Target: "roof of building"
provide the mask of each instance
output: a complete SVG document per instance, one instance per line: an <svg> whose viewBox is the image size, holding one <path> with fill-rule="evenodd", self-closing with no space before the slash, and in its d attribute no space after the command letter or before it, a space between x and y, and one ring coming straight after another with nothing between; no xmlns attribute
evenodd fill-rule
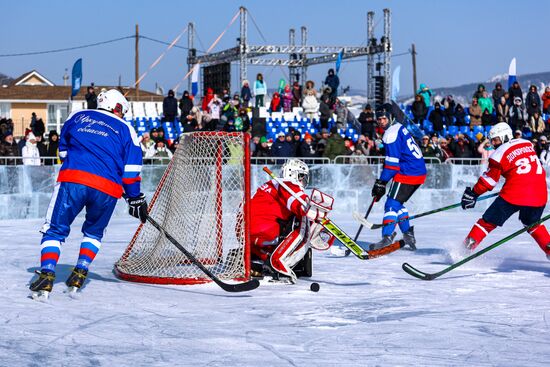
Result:
<svg viewBox="0 0 550 367"><path fill-rule="evenodd" d="M68 101L71 93L71 86L57 86L40 74L35 70L24 74L12 81L9 85L0 87L0 100L5 101ZM140 89L139 94L139 101L162 101L164 96L153 93ZM126 99L136 101L136 89L121 87L122 93L127 93ZM85 100L85 96L87 92L88 86L82 86L73 100ZM99 94L102 88L111 89L120 89L116 86L94 86L97 94ZM33 84L31 85L24 83L34 76L34 80L41 80L42 84Z"/></svg>

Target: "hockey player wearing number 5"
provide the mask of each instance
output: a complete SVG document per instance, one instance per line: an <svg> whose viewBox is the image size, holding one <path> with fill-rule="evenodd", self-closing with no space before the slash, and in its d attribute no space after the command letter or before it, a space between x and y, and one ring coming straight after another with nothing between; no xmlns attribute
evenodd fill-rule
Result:
<svg viewBox="0 0 550 367"><path fill-rule="evenodd" d="M409 214L404 204L425 181L426 177L426 168L422 153L420 149L407 129L396 121L391 121L392 115L383 109L377 113L377 126L384 129L383 142L386 156L380 178L376 180L372 190L374 200L379 201L386 192L386 186L389 181L393 180L389 190L384 208L384 212L382 232L382 239L378 242L371 245L371 249L376 249L391 245L395 236L394 230L396 226L395 222L399 221L399 227L402 233L406 248L416 251L416 240L414 234L414 227L410 226L408 219Z"/></svg>
<svg viewBox="0 0 550 367"><path fill-rule="evenodd" d="M86 208L85 222L82 227L83 237L76 265L66 282L71 291L75 291L83 285L88 272L88 268L100 249L102 237L111 217L117 201L124 193L130 208L130 214L145 222L147 214L147 204L144 196L140 191L140 175L142 164L142 153L136 133L128 123L122 119L129 108L129 103L119 91L113 89L100 93L97 98L99 109L78 111L69 116L62 129L59 144L59 155L63 162L47 213L46 221L41 231L43 235L41 242L41 271L37 272L38 278L31 283L30 289L33 293L33 298L47 298L53 287L56 266L61 252L61 247L70 231L70 226L82 209Z"/></svg>
<svg viewBox="0 0 550 367"><path fill-rule="evenodd" d="M519 220L526 226L530 226L540 220L547 201L547 193L546 174L531 142L520 138L514 139L510 126L506 123L498 123L492 127L489 133L489 138L495 150L489 157L488 169L479 179L473 188L467 187L464 192L461 203L463 209L469 209L475 206L478 196L493 189L497 184L502 175L506 180L497 198L474 225L465 240L464 245L469 249L474 250L485 237L490 232L498 226L502 226L510 216L519 211ZM528 231L550 260L550 236L544 224L539 224Z"/></svg>
<svg viewBox="0 0 550 367"><path fill-rule="evenodd" d="M309 171L307 164L297 159L290 159L283 165L281 175L282 181L298 196L310 205L306 208L285 188L273 179L260 186L251 201L251 221L250 230L253 276L269 275L276 279L281 275L289 278L291 282L295 283L298 276L311 276L311 247L320 250L326 250L334 243L335 237L325 231L320 222L332 209L333 197L314 189L310 198L304 191L304 187L308 185Z"/></svg>

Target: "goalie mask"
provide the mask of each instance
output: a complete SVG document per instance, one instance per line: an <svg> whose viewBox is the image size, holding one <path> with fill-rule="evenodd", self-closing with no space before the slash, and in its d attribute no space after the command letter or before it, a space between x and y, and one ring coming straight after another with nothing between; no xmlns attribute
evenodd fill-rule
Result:
<svg viewBox="0 0 550 367"><path fill-rule="evenodd" d="M306 187L309 181L309 169L306 163L300 160L296 159L290 159L282 166L281 173L283 180L287 180L295 182L305 187Z"/></svg>

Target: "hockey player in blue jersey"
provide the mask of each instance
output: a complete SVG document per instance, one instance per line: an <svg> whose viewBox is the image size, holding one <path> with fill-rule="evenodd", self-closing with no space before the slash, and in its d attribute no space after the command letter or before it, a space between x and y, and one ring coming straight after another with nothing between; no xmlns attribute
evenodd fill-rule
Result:
<svg viewBox="0 0 550 367"><path fill-rule="evenodd" d="M392 243L395 235L394 231L398 220L405 244L410 250L416 250L416 242L414 234L414 227L410 226L408 219L409 215L404 204L424 182L426 178L426 168L422 153L420 149L407 129L397 121L392 121L390 113L384 110L377 113L377 125L385 130L383 137L383 142L385 153L385 159L383 168L380 178L376 180L372 190L374 200L379 201L386 192L386 186L389 181L394 180L391 184L385 205L382 232L382 240L372 245L373 249L384 247Z"/></svg>
<svg viewBox="0 0 550 367"><path fill-rule="evenodd" d="M130 209L130 214L145 222L147 214L147 204L144 196L140 191L140 175L142 164L142 154L137 136L131 125L122 119L129 108L129 103L119 91L112 89L98 94L98 109L78 111L69 116L62 129L59 144L59 155L63 162L46 216L46 221L41 231L43 235L41 242L41 270L37 272L38 278L29 285L34 298L47 298L53 287L56 266L61 252L61 247L70 231L70 225L83 208L87 209L82 229L83 237L77 262L65 284L74 292L82 286L86 278L90 264L98 253L103 235L113 212L117 201L124 193Z"/></svg>

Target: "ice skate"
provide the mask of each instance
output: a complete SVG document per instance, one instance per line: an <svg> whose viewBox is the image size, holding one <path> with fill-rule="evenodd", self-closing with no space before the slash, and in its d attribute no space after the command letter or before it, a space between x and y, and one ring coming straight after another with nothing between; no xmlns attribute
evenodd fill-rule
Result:
<svg viewBox="0 0 550 367"><path fill-rule="evenodd" d="M389 245L392 244L394 239L396 235L395 231L392 235L383 236L382 239L378 242L369 245L369 250L375 250L380 249Z"/></svg>
<svg viewBox="0 0 550 367"><path fill-rule="evenodd" d="M75 293L81 288L84 283L88 273L88 271L84 269L78 268L74 268L67 280L65 282L68 288L68 293Z"/></svg>
<svg viewBox="0 0 550 367"><path fill-rule="evenodd" d="M407 231L403 233L403 240L406 246L402 248L404 249L412 251L416 251L416 240L414 234L414 226L411 226Z"/></svg>
<svg viewBox="0 0 550 367"><path fill-rule="evenodd" d="M38 279L37 279L31 283L29 288L32 292L31 297L35 300L44 301L48 300L50 292L52 291L55 278L55 273L50 271L38 271L37 269L36 274L38 275Z"/></svg>
<svg viewBox="0 0 550 367"><path fill-rule="evenodd" d="M473 238L469 237L466 237L463 243L465 248L469 250L474 250L476 246L477 248L477 243Z"/></svg>

